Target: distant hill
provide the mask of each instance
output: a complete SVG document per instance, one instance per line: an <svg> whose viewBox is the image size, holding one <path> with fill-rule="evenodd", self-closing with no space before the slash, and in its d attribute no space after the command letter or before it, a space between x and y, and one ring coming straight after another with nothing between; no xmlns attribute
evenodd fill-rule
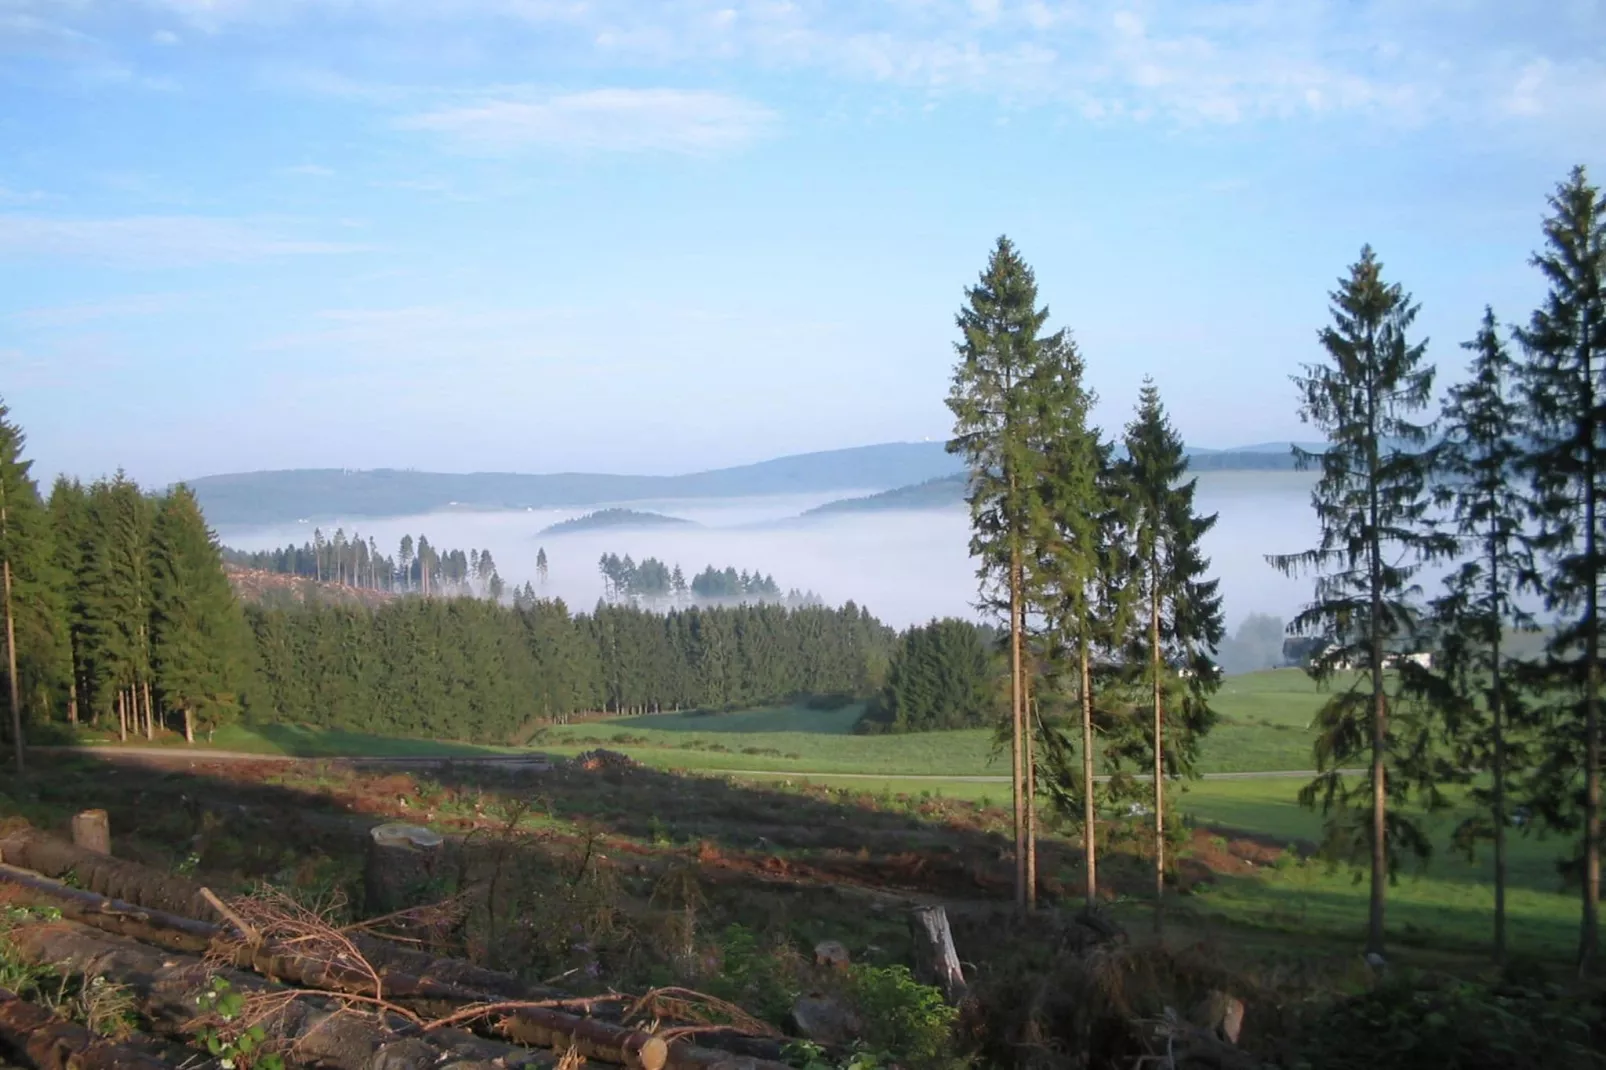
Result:
<svg viewBox="0 0 1606 1070"><path fill-rule="evenodd" d="M540 535L560 535L615 528L632 528L678 526L694 526L690 520L648 512L642 512L621 508L610 508L590 513L551 525L541 531Z"/></svg>
<svg viewBox="0 0 1606 1070"><path fill-rule="evenodd" d="M641 476L575 473L537 475L510 473L432 473L402 470L301 469L207 476L187 481L214 526L266 525L308 520L413 515L450 509L479 510L569 507L644 500L733 497L893 488L958 472L958 459L947 454L943 443L893 443L789 456L744 466L673 476Z"/></svg>
<svg viewBox="0 0 1606 1070"><path fill-rule="evenodd" d="M586 473L529 474L484 472L456 474L395 470L300 469L207 476L187 481L213 526L233 527L327 520L405 516L449 510L539 509L601 505L635 501L741 497L793 493L908 490L914 486L956 476L963 470L959 457L947 453L943 441L914 443L892 443L788 456L748 465L673 476L650 476ZM1240 449L1190 451L1195 471L1285 469L1294 466L1286 444L1269 443ZM912 499L907 498L867 508L910 508Z"/></svg>
<svg viewBox="0 0 1606 1070"><path fill-rule="evenodd" d="M939 478L862 497L842 499L826 503L802 513L804 517L878 511L920 510L941 508L963 504L965 499L966 479L962 474Z"/></svg>
<svg viewBox="0 0 1606 1070"><path fill-rule="evenodd" d="M938 509L963 504L965 492L965 477L961 474L952 474L866 496L834 500L806 511L801 516L811 517L883 511ZM1190 471L1196 473L1212 471L1290 471L1295 467L1292 456L1286 443L1278 453L1270 446L1239 450L1188 450Z"/></svg>

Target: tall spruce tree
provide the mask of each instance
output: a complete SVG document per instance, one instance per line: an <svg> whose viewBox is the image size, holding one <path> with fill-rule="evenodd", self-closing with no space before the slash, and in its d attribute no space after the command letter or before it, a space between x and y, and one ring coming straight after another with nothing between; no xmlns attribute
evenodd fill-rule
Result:
<svg viewBox="0 0 1606 1070"><path fill-rule="evenodd" d="M1367 846L1371 870L1367 952L1383 954L1386 886L1402 843L1417 852L1427 851L1427 840L1397 805L1409 789L1406 780L1388 775L1392 744L1390 714L1397 701L1385 673L1387 658L1414 643L1418 617L1414 577L1424 560L1450 551L1451 540L1428 529L1429 425L1412 419L1430 403L1435 369L1424 360L1427 342L1408 339L1419 308L1398 284L1384 282L1381 265L1369 245L1330 295L1333 323L1318 334L1328 359L1292 377L1301 394L1300 418L1322 431L1329 444L1323 453L1294 449L1299 468L1321 470L1311 501L1320 526L1320 544L1302 553L1269 556L1268 560L1287 575L1315 574L1314 598L1289 625L1294 634L1320 636L1328 644L1308 669L1319 684L1329 685L1342 667L1360 669L1352 684L1332 694L1318 715L1317 778L1299 793L1304 805L1321 805L1333 843L1345 838L1351 852ZM1341 770L1365 754L1370 766L1358 785L1349 784ZM1356 828L1353 807L1370 808L1370 820Z"/></svg>
<svg viewBox="0 0 1606 1070"><path fill-rule="evenodd" d="M1035 898L1035 882L1028 870L1027 774L1025 765L1026 693L1023 647L1027 599L1025 569L1032 553L1031 532L1040 475L1040 454L1033 448L1034 380L1045 348L1060 337L1042 335L1049 311L1039 307L1035 275L1006 236L999 238L976 285L966 289L965 303L955 319L962 336L955 346L958 358L947 403L956 420L948 451L964 457L968 470L967 500L971 513L971 552L979 561L980 607L1006 619L1009 637L1011 754L1017 906L1025 910Z"/></svg>
<svg viewBox="0 0 1606 1070"><path fill-rule="evenodd" d="M194 743L196 727L212 730L238 710L238 696L235 680L243 622L222 565L220 547L207 527L193 493L182 484L172 490L160 506L153 524L151 546L152 594L152 657L155 686L165 708L181 712L187 741Z"/></svg>
<svg viewBox="0 0 1606 1070"><path fill-rule="evenodd" d="M1125 618L1118 571L1112 549L1117 529L1111 446L1089 419L1098 398L1085 384L1085 364L1073 340L1063 331L1044 344L1044 357L1031 382L1035 410L1033 446L1042 460L1039 490L1030 501L1032 568L1028 574L1032 599L1042 605L1058 689L1075 697L1081 736L1080 746L1073 748L1062 734L1037 725L1043 736L1043 758L1052 795L1061 802L1080 801L1083 821L1085 890L1090 905L1097 900L1097 834L1093 742L1096 712L1094 657L1109 646ZM1073 749L1080 752L1080 773L1069 760Z"/></svg>
<svg viewBox="0 0 1606 1070"><path fill-rule="evenodd" d="M1218 581L1206 578L1208 563L1199 541L1215 525L1216 515L1200 516L1195 508L1196 479L1186 479L1188 464L1182 440L1170 422L1153 381L1145 379L1136 416L1124 433L1127 456L1118 465L1131 574L1135 579L1134 615L1141 624L1132 630L1128 664L1141 667L1143 690L1149 702L1151 730L1146 741L1152 755L1156 932L1163 924L1165 856L1165 789L1167 778L1192 773L1198 743L1215 719L1207 701L1219 682L1212 656L1225 631ZM1168 692L1176 693L1177 702L1168 703Z"/></svg>
<svg viewBox="0 0 1606 1070"><path fill-rule="evenodd" d="M1480 810L1457 827L1456 842L1470 852L1479 839L1492 839L1494 876L1493 945L1497 962L1506 958L1506 831L1510 815L1508 799L1512 774L1525 766L1524 750L1509 728L1522 712L1502 640L1507 630L1529 626L1530 618L1518 602L1519 593L1536 580L1524 527L1532 505L1517 474L1523 451L1524 411L1516 392L1516 367L1504 343L1492 309L1487 309L1475 339L1463 344L1473 355L1466 379L1450 388L1443 413L1443 436L1435 452L1463 561L1446 578L1443 593L1433 601L1433 620L1440 637L1431 673L1422 674L1439 696L1454 771L1472 784L1469 790Z"/></svg>
<svg viewBox="0 0 1606 1070"><path fill-rule="evenodd" d="M5 619L7 697L9 710L9 730L18 777L26 774L25 706L31 695L38 695L46 684L54 657L54 622L49 611L53 601L47 588L50 565L50 536L47 518L30 472L32 462L24 458L25 434L9 417L9 408L0 400L0 607Z"/></svg>
<svg viewBox="0 0 1606 1070"><path fill-rule="evenodd" d="M58 476L46 505L50 516L54 566L58 579L61 598L61 620L65 629L67 682L67 713L69 724L77 725L87 705L90 692L86 679L85 643L86 637L81 589L85 575L85 530L88 523L89 501L83 484L64 476Z"/></svg>
<svg viewBox="0 0 1606 1070"><path fill-rule="evenodd" d="M1550 691L1564 697L1547 710L1546 760L1538 769L1538 811L1556 828L1582 830L1579 846L1582 910L1578 959L1581 972L1599 968L1601 678L1602 484L1606 477L1606 248L1606 200L1579 166L1549 199L1550 214L1544 222L1545 247L1531 259L1550 286L1544 302L1517 336L1526 354L1522 372L1530 420L1530 444L1524 463L1531 476L1538 524L1534 547L1545 564L1543 590L1546 607L1559 618L1549 646Z"/></svg>

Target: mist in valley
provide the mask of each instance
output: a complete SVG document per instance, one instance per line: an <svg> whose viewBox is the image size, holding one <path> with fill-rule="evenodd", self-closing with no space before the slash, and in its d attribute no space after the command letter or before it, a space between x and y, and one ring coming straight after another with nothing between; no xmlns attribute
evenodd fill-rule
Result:
<svg viewBox="0 0 1606 1070"><path fill-rule="evenodd" d="M829 493L704 500L631 501L612 504L689 520L691 525L645 528L618 528L540 535L549 525L596 511L600 506L564 509L439 513L387 519L349 518L257 528L226 528L218 532L224 544L247 551L311 541L315 527L331 537L337 528L373 537L384 554L394 555L403 535L425 535L438 549L489 550L509 588L537 582L536 553L544 547L550 562L547 593L585 611L604 594L598 560L606 553L657 558L691 576L708 566L769 573L782 590L814 591L829 605L855 600L890 625L902 627L944 615L975 616L976 572L968 553L969 519L963 507L904 512L860 512L801 518L803 511L847 494ZM1286 622L1311 597L1311 579L1284 577L1265 562L1265 554L1301 551L1313 545L1319 530L1308 500L1315 473L1250 471L1200 472L1197 499L1200 511L1219 515L1205 543L1223 594L1229 637L1221 658L1233 672L1261 667L1281 647L1267 617ZM1426 572L1423 582L1431 591L1443 569Z"/></svg>

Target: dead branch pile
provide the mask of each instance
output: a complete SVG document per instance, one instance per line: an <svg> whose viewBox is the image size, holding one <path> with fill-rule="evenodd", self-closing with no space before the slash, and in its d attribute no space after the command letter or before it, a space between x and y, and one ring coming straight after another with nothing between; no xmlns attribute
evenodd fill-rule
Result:
<svg viewBox="0 0 1606 1070"><path fill-rule="evenodd" d="M344 1070L422 1070L436 1066L464 1070L487 1070L494 1065L521 1067L552 1065L553 1057L454 1030L416 1036L417 1019L377 1004L369 1013L356 1013L346 997L326 998L271 983L238 970L216 970L196 956L171 954L127 939L106 935L69 921L19 927L9 937L19 954L32 963L51 965L73 976L99 976L125 987L154 1029L165 1036L190 1040L213 1028L226 1036L256 1026L264 1032L263 1049L281 1051L290 1063ZM223 1022L205 1004L215 977L245 997L239 1012Z"/></svg>
<svg viewBox="0 0 1606 1070"><path fill-rule="evenodd" d="M114 868L88 866L75 850L34 832L0 841L6 859L40 859L92 886L115 887L168 902L202 903L221 925L62 884L16 866L0 865L0 881L25 900L58 908L64 916L128 940L114 940L70 923L22 928L13 939L38 961L88 974L103 973L140 994L146 1014L173 1033L194 1025L197 978L222 975L241 991L250 991L251 1012L275 1042L300 1053L333 1031L347 1037L338 1044L345 1061L318 1064L365 1069L364 1059L395 1041L435 1042L471 1029L511 1042L548 1049L547 1060L565 1052L638 1070L704 1070L738 1063L753 1070L780 1070L774 1031L731 1006L685 990L659 990L637 1000L623 995L577 1000L522 985L513 977L387 943L354 927L338 928L283 896L272 893L225 902L193 883L123 862ZM724 1050L702 1049L689 1042L695 1036ZM159 955L145 944L183 955ZM356 1017L368 1024L359 1028L344 1021ZM432 1058L445 1058L437 1043Z"/></svg>
<svg viewBox="0 0 1606 1070"><path fill-rule="evenodd" d="M621 771L639 768L639 763L622 753L600 748L579 754L569 762L571 767L588 771Z"/></svg>

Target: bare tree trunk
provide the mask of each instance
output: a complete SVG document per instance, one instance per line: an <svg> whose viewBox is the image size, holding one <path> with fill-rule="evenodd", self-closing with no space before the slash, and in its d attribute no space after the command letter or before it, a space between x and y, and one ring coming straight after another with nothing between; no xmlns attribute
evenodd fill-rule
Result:
<svg viewBox="0 0 1606 1070"><path fill-rule="evenodd" d="M3 585L8 664L8 677L11 723L15 752L15 764L19 779L26 775L25 758L26 743L23 732L22 717L17 669L10 561L8 556L0 565L0 569L3 573ZM5 530L4 506L0 503L0 532Z"/></svg>
<svg viewBox="0 0 1606 1070"><path fill-rule="evenodd" d="M68 712L69 724L75 727L79 724L78 688L79 682L77 661L75 652L71 657L71 673L69 681L69 695Z"/></svg>
<svg viewBox="0 0 1606 1070"><path fill-rule="evenodd" d="M184 720L184 729L187 744L191 745L195 744L194 729L193 709L187 705L183 710Z"/></svg>
<svg viewBox="0 0 1606 1070"><path fill-rule="evenodd" d="M1150 611L1151 669L1153 677L1154 759L1153 782L1154 798L1155 868L1154 930L1157 934L1163 931L1164 911L1165 834L1164 719L1161 652L1160 647L1160 603L1155 577L1157 573L1157 562L1150 561Z"/></svg>
<svg viewBox="0 0 1606 1070"><path fill-rule="evenodd" d="M1035 805L1035 743L1034 739L1036 723L1035 706L1028 692L1025 698L1024 753L1025 787L1026 804L1025 809L1027 857L1027 907L1030 912L1037 908L1038 878L1037 843L1037 817Z"/></svg>
<svg viewBox="0 0 1606 1070"><path fill-rule="evenodd" d="M155 737L155 722L154 709L149 681L146 679L142 684L144 699L146 720L147 738L152 741Z"/></svg>
<svg viewBox="0 0 1606 1070"><path fill-rule="evenodd" d="M1596 530L1596 497L1593 443L1597 440L1597 429L1592 427L1591 444L1586 451L1585 512L1585 559L1590 572L1586 609L1585 779L1582 910L1579 953L1579 970L1582 975L1594 974L1598 966L1600 879L1601 875L1601 842L1600 699L1601 683L1598 578L1600 569Z"/></svg>
<svg viewBox="0 0 1606 1070"><path fill-rule="evenodd" d="M128 716L125 701L126 692L119 688L117 695L117 705L119 721L119 731L120 741L126 743L128 735Z"/></svg>
<svg viewBox="0 0 1606 1070"><path fill-rule="evenodd" d="M1096 906L1098 900L1097 879L1097 837L1094 792L1094 768L1093 749L1091 671L1088 642L1085 636L1080 641L1080 665L1083 744L1082 748L1084 805L1084 840L1086 895L1089 907Z"/></svg>
<svg viewBox="0 0 1606 1070"><path fill-rule="evenodd" d="M1373 707L1371 753L1371 770L1373 791L1372 810L1371 875L1367 953L1383 955L1385 945L1385 905L1387 870L1386 813L1386 767L1385 762L1387 711L1383 674L1383 648L1379 619L1374 615L1372 641L1373 663L1371 670L1373 691ZM1380 597L1374 587L1373 606L1376 613L1379 608Z"/></svg>
<svg viewBox="0 0 1606 1070"><path fill-rule="evenodd" d="M1505 964L1507 952L1506 925L1506 888L1507 870L1506 847L1506 760L1504 726L1504 690L1500 635L1497 627L1491 651L1491 686L1489 700L1493 741L1492 795L1494 892L1494 958L1497 964ZM1493 605L1500 606L1499 555L1491 552L1489 563L1489 591L1494 597Z"/></svg>
<svg viewBox="0 0 1606 1070"><path fill-rule="evenodd" d="M1024 779L1022 725L1023 679L1021 622L1023 573L1019 548L1012 551L1010 574L1011 622L1010 626L1011 664L1011 710L1013 811L1015 844L1015 897L1017 907L1024 911L1027 907L1026 840L1024 797Z"/></svg>

